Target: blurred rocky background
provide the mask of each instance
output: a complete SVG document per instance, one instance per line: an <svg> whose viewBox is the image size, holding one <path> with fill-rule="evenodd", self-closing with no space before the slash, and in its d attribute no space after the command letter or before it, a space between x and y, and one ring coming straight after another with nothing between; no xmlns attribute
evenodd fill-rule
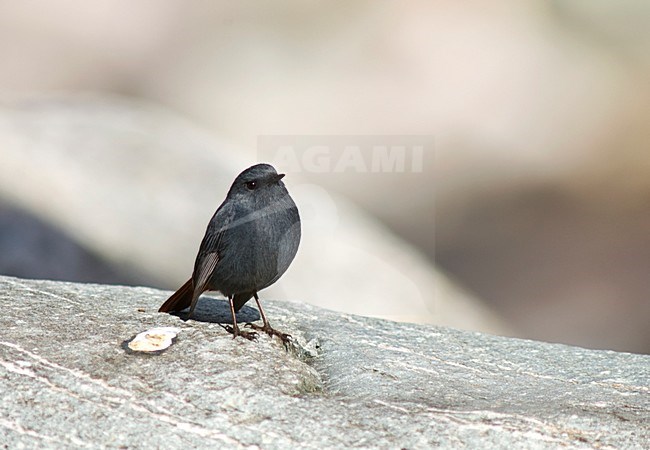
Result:
<svg viewBox="0 0 650 450"><path fill-rule="evenodd" d="M453 2L299 2L99 1L0 2L0 273L19 276L175 287L187 277L204 227L237 172L260 159L259 136L429 136L435 150L424 155L422 172L359 173L288 173L287 182L306 216L305 239L297 260L272 295L351 312L408 321L429 322L585 346L640 352L650 352L650 74L650 4L641 0L606 2L600 0Z"/></svg>

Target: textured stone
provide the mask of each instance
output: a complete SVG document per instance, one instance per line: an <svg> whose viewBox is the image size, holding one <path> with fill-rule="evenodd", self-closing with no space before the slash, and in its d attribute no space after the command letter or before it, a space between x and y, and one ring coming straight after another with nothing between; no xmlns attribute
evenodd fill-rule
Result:
<svg viewBox="0 0 650 450"><path fill-rule="evenodd" d="M404 324L337 313L304 304L262 300L273 324L296 339L287 351L278 340L263 335L255 342L232 338L218 323L229 319L225 300L203 298L198 305L197 320L182 322L178 317L154 312L168 293L153 289L24 280L0 276L0 330L0 443L8 448L98 448L104 446L130 448L292 448L355 447L378 448L643 448L650 440L650 356L591 350L421 325ZM129 351L127 344L136 334L156 326L175 326L181 330L171 347L155 355ZM246 306L238 316L241 321L257 320L257 310Z"/></svg>

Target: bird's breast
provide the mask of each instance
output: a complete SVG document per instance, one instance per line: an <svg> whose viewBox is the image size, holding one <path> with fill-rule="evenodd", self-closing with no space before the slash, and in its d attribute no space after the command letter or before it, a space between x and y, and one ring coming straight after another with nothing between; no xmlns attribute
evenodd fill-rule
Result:
<svg viewBox="0 0 650 450"><path fill-rule="evenodd" d="M218 290L227 295L243 292L258 291L272 284L285 272L295 255L300 237L300 231L299 220L295 220L286 214L286 209L285 214L275 213L237 221L224 233L219 262L211 279L213 289Z"/></svg>

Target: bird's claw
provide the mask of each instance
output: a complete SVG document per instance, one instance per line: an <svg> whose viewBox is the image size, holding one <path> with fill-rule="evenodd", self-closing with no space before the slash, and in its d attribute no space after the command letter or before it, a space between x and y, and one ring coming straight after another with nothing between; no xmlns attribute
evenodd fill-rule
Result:
<svg viewBox="0 0 650 450"><path fill-rule="evenodd" d="M229 325L226 325L225 329L230 333L233 335L233 339L234 339L238 336L240 336L247 339L251 341L256 341L258 338L258 334L259 333L240 330L238 326L235 328Z"/></svg>
<svg viewBox="0 0 650 450"><path fill-rule="evenodd" d="M253 329L258 331L267 333L270 337L277 336L285 345L291 342L292 338L290 334L283 333L273 328L268 324L261 326L254 324L249 322L245 324L245 326Z"/></svg>

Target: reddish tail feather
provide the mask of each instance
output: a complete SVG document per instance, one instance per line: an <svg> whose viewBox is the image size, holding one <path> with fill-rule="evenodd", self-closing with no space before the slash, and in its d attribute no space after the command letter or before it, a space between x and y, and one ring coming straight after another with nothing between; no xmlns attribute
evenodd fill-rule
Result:
<svg viewBox="0 0 650 450"><path fill-rule="evenodd" d="M169 312L180 311L190 306L192 301L193 291L193 286L192 279L190 279L164 302L158 311L161 312Z"/></svg>

